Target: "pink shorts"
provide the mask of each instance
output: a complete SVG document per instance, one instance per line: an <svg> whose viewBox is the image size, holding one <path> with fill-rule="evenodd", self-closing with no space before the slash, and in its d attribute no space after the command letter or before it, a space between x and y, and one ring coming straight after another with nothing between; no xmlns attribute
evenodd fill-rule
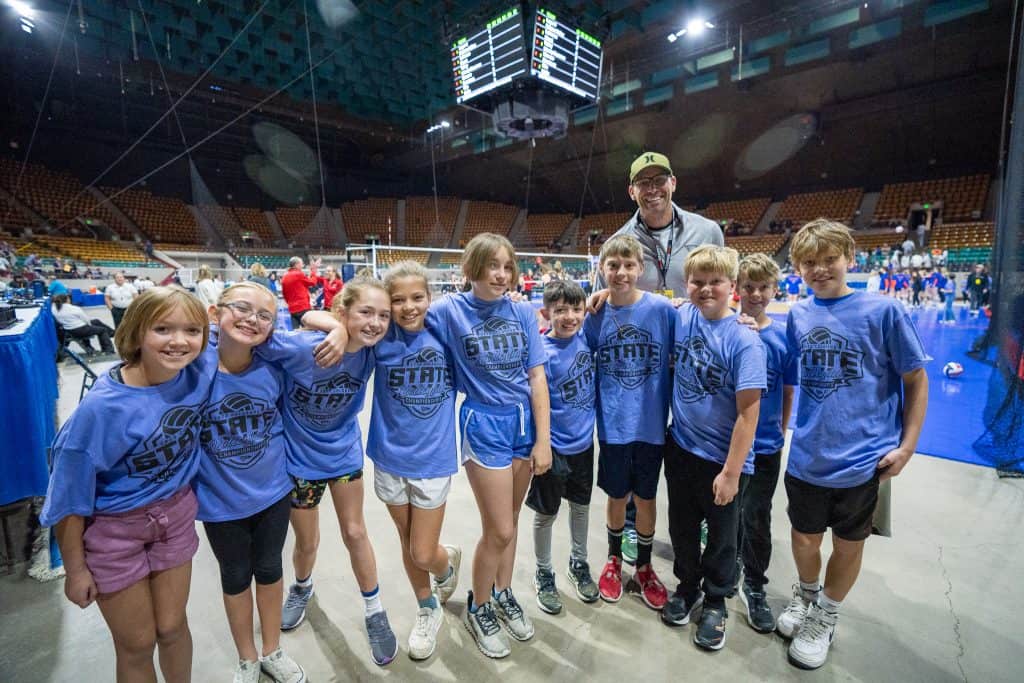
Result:
<svg viewBox="0 0 1024 683"><path fill-rule="evenodd" d="M184 487L169 498L141 508L122 513L100 514L88 519L84 536L85 560L100 593L112 593L122 590L147 577L153 572L174 568L190 561L198 549L199 538L194 525L199 504L191 487Z"/></svg>

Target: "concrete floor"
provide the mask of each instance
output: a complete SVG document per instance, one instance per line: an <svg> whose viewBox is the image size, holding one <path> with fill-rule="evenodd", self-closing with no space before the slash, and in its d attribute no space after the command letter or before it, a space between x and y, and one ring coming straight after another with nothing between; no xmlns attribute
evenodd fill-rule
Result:
<svg viewBox="0 0 1024 683"><path fill-rule="evenodd" d="M693 676L699 680L1000 681L1022 680L1014 664L1024 645L1024 589L1017 570L1024 565L1024 545L1020 539L1024 510L1024 480L998 480L992 470L919 455L895 482L893 498L894 537L869 539L861 578L845 604L828 664L817 672L801 672L787 663L785 641L775 635L758 635L746 625L742 603L731 600L727 642L723 650L709 655L693 646L691 626L670 630L635 597L615 604L584 605L568 593L564 571L569 548L567 520L555 528L556 571L566 607L561 616L542 615L533 598L532 512L524 510L514 588L537 627L531 643L514 643L511 657L495 662L480 655L460 622L479 521L467 479L457 476L450 497L442 540L463 546L465 570L458 593L450 601L436 654L426 662L414 663L405 655L405 642L415 614L415 602L400 564L397 535L383 505L367 490L366 519L377 554L383 599L403 650L389 667L378 668L369 660L359 597L329 500L324 505L321 552L315 574L317 593L304 624L283 637L283 645L315 682L382 679L436 681L533 681L570 677L580 680L666 680ZM64 599L62 581L39 584L21 573L0 577L0 680L113 681L113 647L97 607L81 610ZM223 610L216 561L201 531L202 544L194 561L189 616L195 644L194 681L228 681L236 659ZM769 574L768 598L777 611L785 605L795 576L789 548L784 494L781 485L776 497L773 530L776 552ZM653 565L670 589L674 588L663 489ZM595 487L590 530L591 568L599 572L604 548L604 494ZM61 415L65 418L76 403L82 372L74 367L62 370ZM367 460L366 481L372 481L372 466ZM290 558L291 537L284 552ZM287 561L286 580L293 578Z"/></svg>

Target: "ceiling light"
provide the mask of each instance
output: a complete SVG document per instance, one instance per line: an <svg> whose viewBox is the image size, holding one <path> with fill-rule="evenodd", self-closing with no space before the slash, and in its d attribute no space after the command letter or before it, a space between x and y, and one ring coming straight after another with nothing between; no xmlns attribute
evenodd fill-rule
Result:
<svg viewBox="0 0 1024 683"><path fill-rule="evenodd" d="M697 36L703 33L706 27L703 19L696 18L689 21L686 26L686 32L692 36Z"/></svg>
<svg viewBox="0 0 1024 683"><path fill-rule="evenodd" d="M23 0L7 0L7 3L19 16L31 19L35 17L35 10L28 3Z"/></svg>

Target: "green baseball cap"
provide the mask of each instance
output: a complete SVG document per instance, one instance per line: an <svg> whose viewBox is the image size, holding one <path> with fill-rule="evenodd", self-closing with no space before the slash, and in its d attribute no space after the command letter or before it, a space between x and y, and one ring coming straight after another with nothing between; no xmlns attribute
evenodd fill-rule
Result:
<svg viewBox="0 0 1024 683"><path fill-rule="evenodd" d="M631 183L640 172L649 167L654 166L665 169L669 174L673 174L669 160L665 155L654 152L645 152L636 158L631 164L629 178Z"/></svg>

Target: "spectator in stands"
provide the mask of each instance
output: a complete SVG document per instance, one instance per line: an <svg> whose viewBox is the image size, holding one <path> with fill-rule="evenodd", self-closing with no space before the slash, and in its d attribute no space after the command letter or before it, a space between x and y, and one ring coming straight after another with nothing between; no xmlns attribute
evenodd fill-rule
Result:
<svg viewBox="0 0 1024 683"><path fill-rule="evenodd" d="M644 269L637 282L637 289L663 293L672 298L683 298L687 290L683 265L691 249L704 244L724 245L723 232L715 222L683 210L671 201L677 182L667 157L659 153L647 152L638 157L630 166L628 192L631 199L637 203L638 211L614 234L635 236L644 247ZM598 275L598 287L606 286L602 277Z"/></svg>
<svg viewBox="0 0 1024 683"><path fill-rule="evenodd" d="M903 254L908 256L913 253L916 246L914 240L908 235L906 239L902 242L901 246Z"/></svg>
<svg viewBox="0 0 1024 683"><path fill-rule="evenodd" d="M926 223L922 221L917 227L917 235L918 247L923 250L925 246L927 234L927 227Z"/></svg>
<svg viewBox="0 0 1024 683"><path fill-rule="evenodd" d="M91 342L91 338L95 336L99 342L103 353L111 354L115 352L111 339L115 331L98 319L89 319L81 308L69 303L69 297L65 292L53 297L51 308L56 322L63 330L65 334L79 343L85 351L86 355L91 357L97 353Z"/></svg>
<svg viewBox="0 0 1024 683"><path fill-rule="evenodd" d="M63 260L58 256L54 258L53 267L55 273L59 273L63 271Z"/></svg>
<svg viewBox="0 0 1024 683"><path fill-rule="evenodd" d="M269 284L270 282L269 288L275 295L278 294L278 285L279 279L276 271L271 271L268 276Z"/></svg>
<svg viewBox="0 0 1024 683"><path fill-rule="evenodd" d="M268 277L266 268L261 262L253 262L250 267L250 274L247 279L249 281L255 282L262 285L272 291L276 291L272 286L271 281Z"/></svg>
<svg viewBox="0 0 1024 683"><path fill-rule="evenodd" d="M61 282L57 278L56 274L49 278L48 292L51 297L55 297L62 294L69 294L67 287Z"/></svg>
<svg viewBox="0 0 1024 683"><path fill-rule="evenodd" d="M311 309L309 293L309 288L318 286L317 270L321 264L319 259L314 260L310 265L310 273L308 277L304 272L304 263L301 257L292 257L289 261L289 269L281 279L281 290L290 312L294 329L298 329L301 325L303 315Z"/></svg>
<svg viewBox="0 0 1024 683"><path fill-rule="evenodd" d="M126 281L124 273L120 272L114 275L114 282L106 287L104 291L104 301L111 313L114 323L114 330L118 328L126 310L138 293L135 287Z"/></svg>
<svg viewBox="0 0 1024 683"><path fill-rule="evenodd" d="M147 239L144 244L143 249L145 255L148 261L154 259L154 250L153 243Z"/></svg>
<svg viewBox="0 0 1024 683"><path fill-rule="evenodd" d="M208 265L203 265L198 269L197 276L197 281L195 287L195 294L199 299L203 306L204 310L217 306L223 286L218 284L214 279L212 270Z"/></svg>
<svg viewBox="0 0 1024 683"><path fill-rule="evenodd" d="M340 292L343 287L343 282L340 274L334 266L327 266L325 269L325 276L318 279L320 285L323 289L323 309L327 311L331 310L333 299Z"/></svg>

